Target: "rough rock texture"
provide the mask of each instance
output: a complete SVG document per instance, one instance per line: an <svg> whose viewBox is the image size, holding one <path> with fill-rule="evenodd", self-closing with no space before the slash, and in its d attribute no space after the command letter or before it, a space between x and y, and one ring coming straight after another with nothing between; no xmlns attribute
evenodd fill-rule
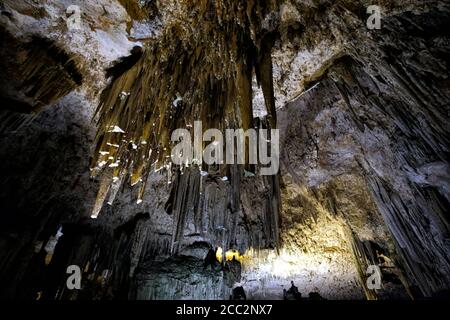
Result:
<svg viewBox="0 0 450 320"><path fill-rule="evenodd" d="M296 137L288 140L284 150L294 150L294 144L299 143L311 151L304 156L295 151L286 153L292 172L302 172L300 179L311 186L320 185L332 176L352 171L361 171L369 186L378 208L397 244L400 255L404 261L407 272L414 274L416 284L426 296L448 287L448 223L444 213L448 198L447 185L448 166L443 158L448 152L448 116L449 106L447 74L438 70L431 72L429 66L446 66L446 56L439 53L447 50L436 40L445 37L437 30L445 30L445 19L439 19L446 11L432 11L416 17L407 13L385 20L385 28L375 35L369 56L365 58L353 44L348 55L335 62L323 77L318 87L289 106L288 117L292 118L290 112L301 113L303 121L301 129L289 128ZM405 30L417 36L406 43L399 39L407 36ZM417 54L406 53L416 47ZM428 22L431 16L436 16L433 23ZM440 167L439 174L431 169ZM435 175L441 175L437 182Z"/></svg>
<svg viewBox="0 0 450 320"><path fill-rule="evenodd" d="M444 1L380 1L383 11L381 30L366 29L368 1L234 1L232 5L208 1L6 1L0 4L1 65L0 86L1 178L0 185L0 296L9 298L52 299L229 299L234 287L243 286L248 298L283 299L293 280L304 298L311 292L328 299L398 299L443 296L450 289L449 222L447 209L450 196L448 156L450 89L449 75L450 49L450 6ZM170 131L200 118L211 127L279 127L281 132L280 175L259 177L257 168L245 165L182 168L153 166L155 160L166 160ZM118 160L98 156L107 143L121 145L116 155L129 162L119 170L106 171L96 179L90 178L98 162ZM83 272L82 290L68 290L65 285L67 265L79 265ZM382 289L367 289L367 266L376 264L382 269ZM68 6L74 4L81 8L81 30L67 28ZM112 124L125 129L125 141L107 132ZM160 153L141 160L151 146ZM220 247L216 259L210 250Z"/></svg>
<svg viewBox="0 0 450 320"><path fill-rule="evenodd" d="M54 106L40 113L30 124L22 126L20 130L10 132L1 136L2 147L0 152L2 159L0 166L2 173L0 198L3 221L1 225L1 261L2 271L0 277L2 284L2 296L14 296L20 284L28 266L33 269L35 264L29 260L35 253L46 255L45 248L48 241L64 223L90 217L88 211L92 209L96 186L89 178L88 164L93 134L93 128L89 126L90 122L89 105L80 94L71 93ZM11 154L18 155L10 158Z"/></svg>

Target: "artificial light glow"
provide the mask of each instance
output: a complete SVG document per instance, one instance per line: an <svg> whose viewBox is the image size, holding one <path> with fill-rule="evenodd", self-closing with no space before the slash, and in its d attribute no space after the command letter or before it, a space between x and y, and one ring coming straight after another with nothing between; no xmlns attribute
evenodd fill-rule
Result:
<svg viewBox="0 0 450 320"><path fill-rule="evenodd" d="M222 255L223 251L221 247L218 247L216 251L216 256L217 262L218 260L221 264L222 262Z"/></svg>
<svg viewBox="0 0 450 320"><path fill-rule="evenodd" d="M232 261L233 259L233 258L238 261L242 263L244 259L244 256L239 253L239 251L232 249L234 250L229 250L225 253L226 261Z"/></svg>
<svg viewBox="0 0 450 320"><path fill-rule="evenodd" d="M225 260L228 261L232 261L234 257L234 259L242 263L244 259L244 256L240 254L238 250L232 249L225 252ZM223 249L220 247L218 247L216 251L216 258L221 264L222 262Z"/></svg>

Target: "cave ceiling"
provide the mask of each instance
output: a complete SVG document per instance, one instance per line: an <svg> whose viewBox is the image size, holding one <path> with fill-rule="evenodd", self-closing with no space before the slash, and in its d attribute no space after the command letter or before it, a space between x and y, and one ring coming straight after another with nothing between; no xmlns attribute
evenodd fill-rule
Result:
<svg viewBox="0 0 450 320"><path fill-rule="evenodd" d="M0 54L0 166L2 174L0 181L0 297L31 299L228 299L244 288L247 299L292 299L292 280L305 299L414 299L447 296L450 288L450 240L448 206L450 198L449 138L450 86L450 5L447 1L353 0L203 0L4 1L0 2L0 32L2 47ZM248 152L242 164L206 164L195 158L178 166L172 163L172 133L181 127L193 135L197 121L206 129L279 130L279 170L273 175L261 175L261 165L250 163ZM72 291L65 286L66 268L72 264L82 268L82 289ZM382 276L382 286L375 289L367 285L367 269L376 265ZM382 9L380 28L370 28L368 7L374 4Z"/></svg>

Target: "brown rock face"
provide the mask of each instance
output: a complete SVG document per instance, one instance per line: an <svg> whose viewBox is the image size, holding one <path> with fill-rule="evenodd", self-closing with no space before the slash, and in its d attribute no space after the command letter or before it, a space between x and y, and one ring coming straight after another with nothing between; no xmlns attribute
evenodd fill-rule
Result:
<svg viewBox="0 0 450 320"><path fill-rule="evenodd" d="M235 0L163 1L48 1L4 1L0 6L1 67L0 84L1 177L0 182L0 297L32 299L229 299L245 292L246 299L299 299L291 280L305 299L400 299L447 296L450 288L449 180L450 44L450 7L446 1L381 1L381 28L367 28L369 1ZM178 128L189 128L199 119L205 129L280 128L280 169L277 175L260 176L260 165L244 164L199 165L193 162L180 167L171 164L171 133ZM81 267L81 290L70 290L66 285L68 265ZM380 271L381 286L371 286L373 266ZM82 13L75 30L67 21Z"/></svg>

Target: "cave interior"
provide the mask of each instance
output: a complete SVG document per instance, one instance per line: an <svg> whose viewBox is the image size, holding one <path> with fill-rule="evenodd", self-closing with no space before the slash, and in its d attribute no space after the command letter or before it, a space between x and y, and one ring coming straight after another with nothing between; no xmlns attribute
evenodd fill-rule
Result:
<svg viewBox="0 0 450 320"><path fill-rule="evenodd" d="M205 300L249 299L298 300L426 299L450 296L450 169L449 165L450 63L450 2L442 0L170 0L4 0L0 2L0 145L0 298L34 300L159 300L182 299ZM206 129L276 129L279 133L279 171L274 175L261 175L261 165L246 161L238 164L207 164L195 161L181 165L171 164L172 132L179 127L192 132L196 120ZM81 276L77 289L69 288L70 266L76 266ZM380 7L380 26L369 24ZM371 282L375 271L381 283Z"/></svg>

